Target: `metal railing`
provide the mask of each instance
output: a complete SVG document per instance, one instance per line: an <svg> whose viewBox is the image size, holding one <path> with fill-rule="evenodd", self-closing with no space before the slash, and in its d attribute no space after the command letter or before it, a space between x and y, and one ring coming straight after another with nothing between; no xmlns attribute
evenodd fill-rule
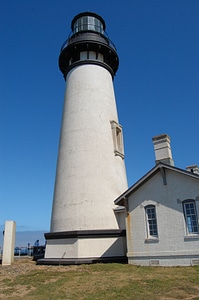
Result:
<svg viewBox="0 0 199 300"><path fill-rule="evenodd" d="M101 35L103 37L105 37L108 43L108 45L116 51L117 51L116 47L112 41L110 39L107 33L106 32L102 33L104 34L96 32L94 33ZM73 37L73 33L72 31L69 35L68 39L62 44L60 51L61 52L70 44L72 43L70 42L74 42L71 39L72 35Z"/></svg>

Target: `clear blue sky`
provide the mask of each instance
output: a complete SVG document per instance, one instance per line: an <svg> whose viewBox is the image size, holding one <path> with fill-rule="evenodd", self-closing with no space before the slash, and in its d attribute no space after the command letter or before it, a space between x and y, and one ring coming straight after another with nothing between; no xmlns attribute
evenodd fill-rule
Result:
<svg viewBox="0 0 199 300"><path fill-rule="evenodd" d="M61 45L67 39L71 29L71 21L76 14L85 11L94 11L104 18L108 35L116 46L120 60L120 66L114 81L119 117L124 133L127 175L130 186L154 166L155 160L151 138L156 135L166 133L170 135L174 162L177 167L183 168L191 164L199 164L198 112L199 108L199 0L163 0L85 1L45 0L1 0L0 11L0 35L1 39L0 56L0 129L0 228L3 228L5 220L16 220L18 231L34 230L49 232L61 118L65 87L65 83L58 66L58 58Z"/></svg>

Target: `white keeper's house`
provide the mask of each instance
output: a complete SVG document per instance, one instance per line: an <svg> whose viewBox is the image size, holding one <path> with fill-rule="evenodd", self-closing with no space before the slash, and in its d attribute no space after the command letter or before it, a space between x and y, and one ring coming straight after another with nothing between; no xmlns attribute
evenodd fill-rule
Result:
<svg viewBox="0 0 199 300"><path fill-rule="evenodd" d="M156 161L156 165L152 169L114 201L116 205L120 205L125 207L126 215L126 225L127 251L128 263L139 265L182 266L199 265L199 226L198 222L199 208L199 182L198 167L194 165L187 167L185 170L175 167L172 158L170 143L170 139L168 135L164 134L153 138Z"/></svg>

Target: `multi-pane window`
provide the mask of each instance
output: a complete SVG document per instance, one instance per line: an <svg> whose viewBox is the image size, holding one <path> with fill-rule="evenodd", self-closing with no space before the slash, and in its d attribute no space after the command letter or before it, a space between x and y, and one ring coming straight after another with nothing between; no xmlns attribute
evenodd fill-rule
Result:
<svg viewBox="0 0 199 300"><path fill-rule="evenodd" d="M104 59L104 58L103 54L93 51L83 51L81 52L80 53L80 60L96 60L103 61Z"/></svg>
<svg viewBox="0 0 199 300"><path fill-rule="evenodd" d="M148 235L149 239L151 237L156 237L157 239L158 235L157 222L156 214L156 210L155 205L149 205L145 207L146 215L147 227Z"/></svg>
<svg viewBox="0 0 199 300"><path fill-rule="evenodd" d="M188 234L197 234L199 233L198 222L197 214L196 210L195 201L193 200L186 200L183 204L184 208L184 212L186 224Z"/></svg>
<svg viewBox="0 0 199 300"><path fill-rule="evenodd" d="M92 16L84 16L78 19L77 20L74 25L74 31L75 33L81 31L85 31L90 30L102 33L102 35L104 31L103 28L103 24L96 18Z"/></svg>

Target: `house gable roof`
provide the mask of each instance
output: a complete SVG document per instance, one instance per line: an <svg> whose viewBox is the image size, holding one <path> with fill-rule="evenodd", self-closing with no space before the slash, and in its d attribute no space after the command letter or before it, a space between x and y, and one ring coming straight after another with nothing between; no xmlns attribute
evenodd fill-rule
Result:
<svg viewBox="0 0 199 300"><path fill-rule="evenodd" d="M152 178L156 173L161 172L164 174L166 168L167 169L177 173L183 174L190 177L195 178L199 180L199 175L195 173L192 173L192 172L169 165L160 162L142 177L134 184L117 198L114 202L117 205L123 205L123 201L131 195L129 194L131 194L141 187L144 183Z"/></svg>

